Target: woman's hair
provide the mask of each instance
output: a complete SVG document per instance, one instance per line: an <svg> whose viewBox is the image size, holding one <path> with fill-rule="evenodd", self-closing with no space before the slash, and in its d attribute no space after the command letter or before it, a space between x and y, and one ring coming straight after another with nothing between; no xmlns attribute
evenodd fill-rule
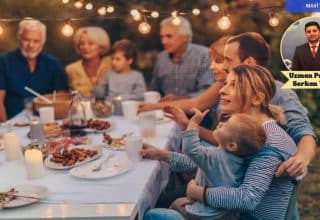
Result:
<svg viewBox="0 0 320 220"><path fill-rule="evenodd" d="M20 22L18 26L18 33L17 31L18 38L20 41L22 35L24 31L37 31L41 32L42 38L42 44L43 46L46 40L46 27L43 23L38 20L34 19L30 17L27 17L20 21Z"/></svg>
<svg viewBox="0 0 320 220"><path fill-rule="evenodd" d="M123 39L115 42L112 47L112 53L114 53L118 51L122 51L123 52L126 59L133 59L133 61L135 60L137 53L135 45L133 42L127 39Z"/></svg>
<svg viewBox="0 0 320 220"><path fill-rule="evenodd" d="M259 122L249 115L244 113L238 113L231 116L236 120L236 124L230 124L230 131L232 140L238 144L238 150L234 153L240 156L250 156L258 152L263 146L266 140L266 135L265 131Z"/></svg>
<svg viewBox="0 0 320 220"><path fill-rule="evenodd" d="M261 105L261 111L265 113L270 117L274 118L278 123L283 124L285 121L285 119L282 108L279 106L269 104L270 100L272 99L275 94L276 88L274 79L271 73L265 68L257 65L253 66L245 65L240 65L232 69L236 77L236 85L235 83L237 97L239 101L240 112L242 112L247 108L250 103L250 98L247 93L249 90L252 95L254 94L260 96L260 98L264 99Z"/></svg>
<svg viewBox="0 0 320 220"><path fill-rule="evenodd" d="M78 29L74 37L75 48L77 52L78 53L79 53L79 49L78 47L80 39L82 34L85 33L88 35L89 39L95 42L100 46L101 50L101 51L100 55L102 56L108 53L108 52L110 48L110 40L109 36L105 30L99 27L93 26L86 26L88 27L83 27Z"/></svg>
<svg viewBox="0 0 320 220"><path fill-rule="evenodd" d="M161 21L160 26L164 26L169 25L177 27L180 35L185 35L189 36L189 42L193 41L192 40L192 35L193 35L191 26L189 21L185 18L181 16L177 17L180 19L180 24L174 24L173 20L175 19L171 16L166 18Z"/></svg>

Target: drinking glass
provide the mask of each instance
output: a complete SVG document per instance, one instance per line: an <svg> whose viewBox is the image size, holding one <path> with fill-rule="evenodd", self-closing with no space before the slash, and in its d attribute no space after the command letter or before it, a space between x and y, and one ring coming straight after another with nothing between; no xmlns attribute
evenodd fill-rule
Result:
<svg viewBox="0 0 320 220"><path fill-rule="evenodd" d="M139 114L139 119L140 129L142 137L148 139L146 138L151 138L155 136L156 132L156 117L155 112L143 112Z"/></svg>

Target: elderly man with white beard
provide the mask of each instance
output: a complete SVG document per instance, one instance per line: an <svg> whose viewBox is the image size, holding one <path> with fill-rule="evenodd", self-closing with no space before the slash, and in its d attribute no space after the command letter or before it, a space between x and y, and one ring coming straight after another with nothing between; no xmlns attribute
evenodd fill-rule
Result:
<svg viewBox="0 0 320 220"><path fill-rule="evenodd" d="M0 121L4 121L12 117L24 109L24 101L32 96L23 89L27 86L42 94L50 93L56 90L67 90L67 80L61 63L54 57L46 53L42 52L43 47L46 40L46 26L39 21L32 18L24 18L19 24L18 32L19 48L18 48L3 55L0 59Z"/></svg>

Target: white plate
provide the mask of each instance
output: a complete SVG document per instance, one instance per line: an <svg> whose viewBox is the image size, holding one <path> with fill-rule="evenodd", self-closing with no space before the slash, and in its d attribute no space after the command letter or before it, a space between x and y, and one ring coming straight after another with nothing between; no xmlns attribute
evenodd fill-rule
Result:
<svg viewBox="0 0 320 220"><path fill-rule="evenodd" d="M72 176L85 179L99 179L108 178L120 175L128 171L132 168L132 166L131 162L126 159L117 157L113 157L104 165L100 171L92 171L104 158L100 160L92 162L80 167L76 167L70 170L69 172Z"/></svg>
<svg viewBox="0 0 320 220"><path fill-rule="evenodd" d="M50 160L53 156L54 155L50 155L45 159L44 163L46 167L53 169L60 169L58 170L70 169L74 167L79 166L83 164L87 163L98 158L102 156L102 145L78 145L76 146L69 146L68 150L69 149L78 148L83 148L92 150L96 150L98 151L96 155L92 157L88 157L84 160L80 162L80 161L71 166L63 166L62 164L53 162Z"/></svg>
<svg viewBox="0 0 320 220"><path fill-rule="evenodd" d="M38 202L43 198L46 196L48 190L45 186L29 185L22 185L20 186L8 187L0 189L0 192L6 192L13 188L18 192L14 194L18 196L14 199L4 204L4 208L10 208L19 207L27 205ZM34 198L30 198L18 197L20 196L31 197L36 197Z"/></svg>

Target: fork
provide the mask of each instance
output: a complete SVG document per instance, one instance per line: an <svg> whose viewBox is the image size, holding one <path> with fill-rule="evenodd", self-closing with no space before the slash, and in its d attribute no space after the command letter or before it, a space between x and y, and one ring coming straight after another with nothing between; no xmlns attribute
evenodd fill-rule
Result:
<svg viewBox="0 0 320 220"><path fill-rule="evenodd" d="M106 163L113 157L114 157L115 153L114 152L110 152L112 153L108 154L106 158L99 163L96 167L92 169L93 172L97 172L101 170L102 169L102 165Z"/></svg>

